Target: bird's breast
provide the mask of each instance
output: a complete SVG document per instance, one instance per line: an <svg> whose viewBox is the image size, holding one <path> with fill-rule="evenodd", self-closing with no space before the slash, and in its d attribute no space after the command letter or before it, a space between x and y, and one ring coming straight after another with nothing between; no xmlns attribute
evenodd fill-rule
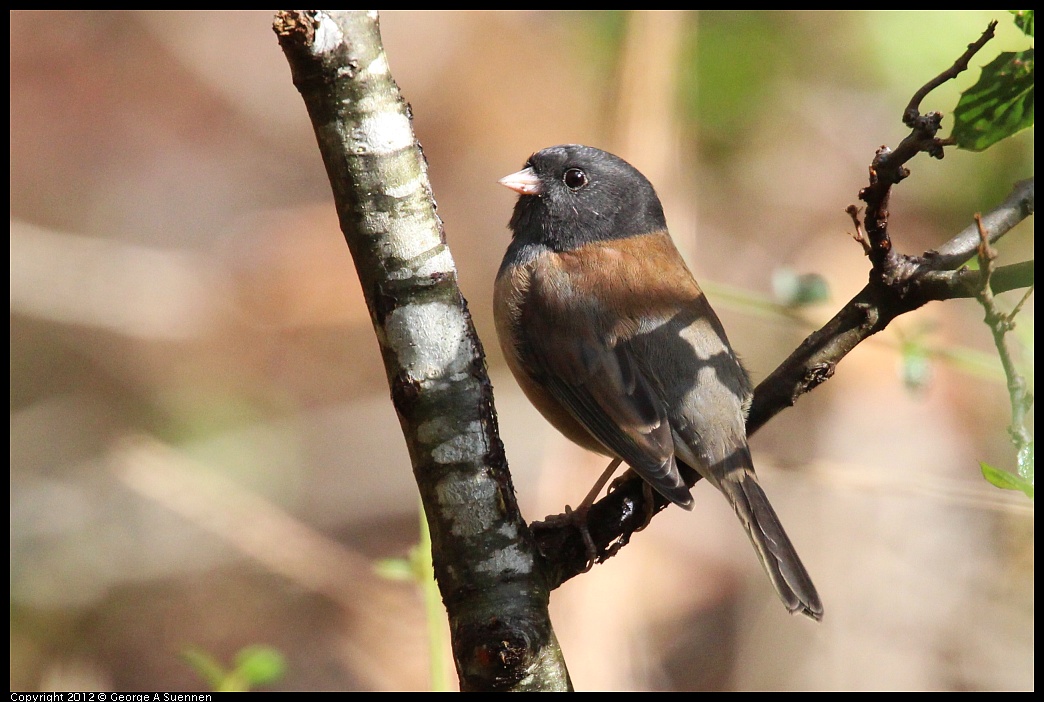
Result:
<svg viewBox="0 0 1044 702"><path fill-rule="evenodd" d="M500 346L508 366L523 392L538 411L560 432L573 442L594 452L606 455L612 455L546 388L546 374L539 366L539 362L528 350L526 340L528 333L526 317L535 312L543 315L541 299L549 286L561 283L561 278L555 274L554 254L548 252L502 268L495 282L494 295L494 318Z"/></svg>

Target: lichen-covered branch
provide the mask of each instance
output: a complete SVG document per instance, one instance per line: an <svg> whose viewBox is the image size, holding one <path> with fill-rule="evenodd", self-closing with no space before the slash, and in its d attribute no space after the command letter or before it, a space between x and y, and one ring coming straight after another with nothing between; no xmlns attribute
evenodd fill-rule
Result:
<svg viewBox="0 0 1044 702"><path fill-rule="evenodd" d="M547 614L549 587L529 529L519 513L497 426L483 352L466 304L457 286L455 266L436 212L424 159L413 132L410 113L391 74L381 41L377 11L280 11L273 25L308 111L332 187L336 209L364 291L431 532L434 569L449 617L454 657L462 690L568 690L570 681ZM374 456L373 470L402 470Z"/></svg>

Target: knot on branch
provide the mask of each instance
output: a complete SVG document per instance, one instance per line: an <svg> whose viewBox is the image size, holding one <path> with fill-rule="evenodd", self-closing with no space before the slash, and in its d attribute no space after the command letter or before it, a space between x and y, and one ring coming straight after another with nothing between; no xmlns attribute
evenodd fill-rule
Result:
<svg viewBox="0 0 1044 702"><path fill-rule="evenodd" d="M512 689L527 677L533 675L533 667L539 662L541 654L548 641L548 634L545 629L541 635L541 627L529 625L523 620L510 621L496 617L484 622L473 622L468 626L458 628L453 638L456 662L462 673L461 680L468 681L471 690L502 691Z"/></svg>
<svg viewBox="0 0 1044 702"><path fill-rule="evenodd" d="M812 390L832 377L836 368L836 364L831 362L816 363L808 369L803 380L799 395Z"/></svg>
<svg viewBox="0 0 1044 702"><path fill-rule="evenodd" d="M915 109L907 108L903 118L904 124L912 129L916 133L923 138L934 138L941 127L942 113L938 112L932 112L922 115Z"/></svg>
<svg viewBox="0 0 1044 702"><path fill-rule="evenodd" d="M932 270L924 257L896 253L882 260L872 269L869 282L886 287L894 295L897 300L904 300L912 288L915 287L920 277Z"/></svg>

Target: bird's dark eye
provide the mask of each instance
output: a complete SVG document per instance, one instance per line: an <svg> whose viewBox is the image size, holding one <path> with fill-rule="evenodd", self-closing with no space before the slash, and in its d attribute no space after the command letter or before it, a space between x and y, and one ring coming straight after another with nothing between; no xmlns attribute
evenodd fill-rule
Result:
<svg viewBox="0 0 1044 702"><path fill-rule="evenodd" d="M563 176L564 183L571 189L575 191L585 186L588 182L588 178L586 174L583 170L574 167L566 170Z"/></svg>

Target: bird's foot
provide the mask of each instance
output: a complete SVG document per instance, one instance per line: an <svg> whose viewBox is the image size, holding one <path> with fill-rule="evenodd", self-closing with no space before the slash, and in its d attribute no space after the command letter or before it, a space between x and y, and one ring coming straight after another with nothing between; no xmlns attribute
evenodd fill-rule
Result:
<svg viewBox="0 0 1044 702"><path fill-rule="evenodd" d="M656 512L656 508L655 495L653 489L649 483L643 480L642 482L643 498L643 522L632 531L636 532L644 530L650 523ZM630 470L628 472L618 477L611 482L608 489L609 494L613 493L623 484L628 481L633 479Z"/></svg>
<svg viewBox="0 0 1044 702"><path fill-rule="evenodd" d="M574 511L569 505L565 505L564 513L545 517L542 523L553 526L565 526L570 525L579 530L585 547L586 555L586 565L580 572L585 573L591 570L594 564L598 562L598 550L588 528L588 509L579 508Z"/></svg>

